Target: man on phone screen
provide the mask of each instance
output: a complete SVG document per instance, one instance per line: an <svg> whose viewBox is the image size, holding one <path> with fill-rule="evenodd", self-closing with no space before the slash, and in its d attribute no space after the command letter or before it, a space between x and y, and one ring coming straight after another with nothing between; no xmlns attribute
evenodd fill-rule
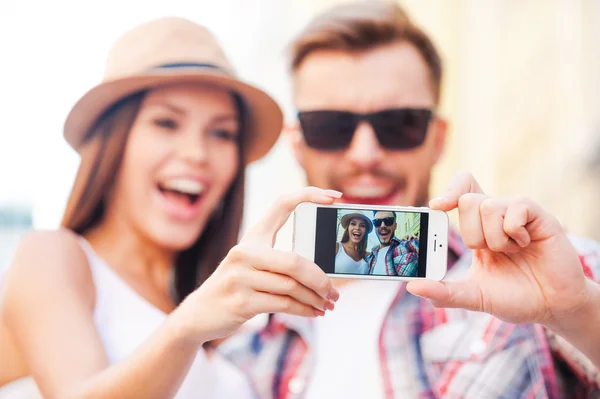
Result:
<svg viewBox="0 0 600 399"><path fill-rule="evenodd" d="M399 239L394 235L397 227L395 212L381 211L375 211L373 222L380 244L372 249L371 253L366 259L369 266L369 274L381 276L392 276L415 277L418 275L418 248L415 244L415 239Z"/></svg>
<svg viewBox="0 0 600 399"><path fill-rule="evenodd" d="M322 317L310 319L275 314L260 332L233 340L229 357L248 373L260 398L556 398L589 397L600 392L600 285L593 280L600 276L600 251L596 242L566 236L559 223L534 202L521 198L502 200L486 196L470 174L457 175L442 196L429 201L430 175L445 146L447 122L438 114L443 68L439 52L425 32L413 23L396 1L370 1L340 5L312 20L291 44L291 71L298 121L287 129L296 158L305 171L309 185L342 191L341 203L411 206L426 206L445 211L459 209L460 231L450 228L448 246L448 273L442 283L421 278L405 282L368 279L348 281L334 279L341 295L333 310Z"/></svg>

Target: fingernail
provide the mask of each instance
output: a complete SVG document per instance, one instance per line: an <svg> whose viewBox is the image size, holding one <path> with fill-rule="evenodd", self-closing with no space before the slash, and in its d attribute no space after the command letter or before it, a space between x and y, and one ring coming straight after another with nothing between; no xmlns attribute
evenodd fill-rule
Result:
<svg viewBox="0 0 600 399"><path fill-rule="evenodd" d="M332 287L329 292L326 298L332 301L336 303L339 298L339 293L336 289Z"/></svg>
<svg viewBox="0 0 600 399"><path fill-rule="evenodd" d="M325 308L329 310L334 310L335 306L335 304L331 301L327 301L325 304Z"/></svg>
<svg viewBox="0 0 600 399"><path fill-rule="evenodd" d="M342 193L338 191L334 190L331 190L327 189L329 190L324 190L324 191L328 196L336 198L340 198L342 197Z"/></svg>
<svg viewBox="0 0 600 399"><path fill-rule="evenodd" d="M313 309L315 316L324 316L325 312L323 311L321 311L317 309Z"/></svg>

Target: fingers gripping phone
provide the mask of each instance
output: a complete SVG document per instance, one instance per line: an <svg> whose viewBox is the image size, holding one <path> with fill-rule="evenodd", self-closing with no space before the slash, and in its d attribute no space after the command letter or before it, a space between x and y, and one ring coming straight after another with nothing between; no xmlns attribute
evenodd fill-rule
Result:
<svg viewBox="0 0 600 399"><path fill-rule="evenodd" d="M330 277L348 278L408 280L424 278L440 281L445 275L447 270L448 238L448 217L446 213L422 207L406 207L340 204L332 205L322 205L311 203L302 203L294 211L294 226L293 251L315 262Z"/></svg>

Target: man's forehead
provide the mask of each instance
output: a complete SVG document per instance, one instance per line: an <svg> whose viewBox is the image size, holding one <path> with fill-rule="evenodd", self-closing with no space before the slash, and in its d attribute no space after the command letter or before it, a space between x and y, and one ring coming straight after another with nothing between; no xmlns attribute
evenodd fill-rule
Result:
<svg viewBox="0 0 600 399"><path fill-rule="evenodd" d="M305 59L294 75L294 96L298 110L325 109L341 109L359 112L368 112L391 107L431 107L435 105L429 70L425 61L413 45L403 42L375 48L367 52L351 53L329 50L316 51Z"/></svg>

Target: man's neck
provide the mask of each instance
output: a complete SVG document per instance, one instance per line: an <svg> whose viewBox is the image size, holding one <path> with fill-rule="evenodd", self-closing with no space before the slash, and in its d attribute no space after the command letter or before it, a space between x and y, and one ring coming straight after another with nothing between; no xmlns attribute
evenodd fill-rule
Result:
<svg viewBox="0 0 600 399"><path fill-rule="evenodd" d="M384 245L385 244L380 244L380 247L378 248L382 249L390 246L391 244L391 239L389 243L388 241L388 243Z"/></svg>

